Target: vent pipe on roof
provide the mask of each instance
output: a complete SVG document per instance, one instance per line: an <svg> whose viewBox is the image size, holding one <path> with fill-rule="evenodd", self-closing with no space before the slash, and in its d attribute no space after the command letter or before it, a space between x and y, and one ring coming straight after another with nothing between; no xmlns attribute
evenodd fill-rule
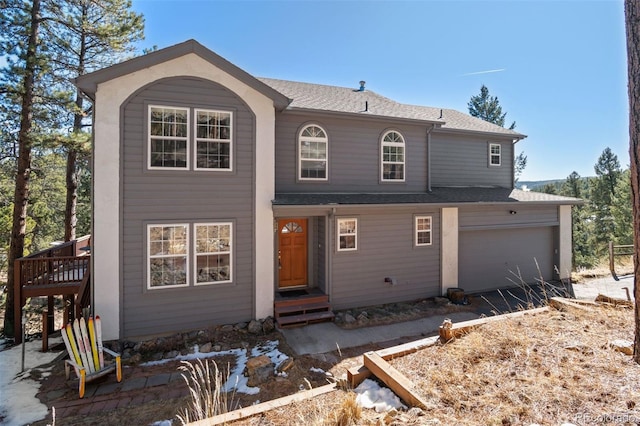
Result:
<svg viewBox="0 0 640 426"><path fill-rule="evenodd" d="M443 108L442 110L441 108L440 113L439 119L442 119L443 117Z"/></svg>
<svg viewBox="0 0 640 426"><path fill-rule="evenodd" d="M359 84L360 84L359 91L363 92L364 90L365 92L365 86L366 82L364 81L360 81Z"/></svg>

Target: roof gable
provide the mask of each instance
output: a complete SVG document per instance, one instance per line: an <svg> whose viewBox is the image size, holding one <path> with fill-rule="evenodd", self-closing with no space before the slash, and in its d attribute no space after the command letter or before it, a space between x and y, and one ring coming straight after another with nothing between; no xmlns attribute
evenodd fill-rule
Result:
<svg viewBox="0 0 640 426"><path fill-rule="evenodd" d="M272 99L277 109L282 110L292 101L285 96L243 70L192 39L179 44L155 51L79 77L75 80L76 86L93 99L99 84L168 61L184 56L191 53L195 54L236 78L245 84Z"/></svg>

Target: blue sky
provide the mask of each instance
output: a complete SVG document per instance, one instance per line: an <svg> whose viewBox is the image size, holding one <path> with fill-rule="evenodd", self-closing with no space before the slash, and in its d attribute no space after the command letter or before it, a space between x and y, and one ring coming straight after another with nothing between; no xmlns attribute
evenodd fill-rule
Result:
<svg viewBox="0 0 640 426"><path fill-rule="evenodd" d="M498 98L509 123L516 120L516 130L529 136L516 145L516 152L525 151L529 162L520 180L564 179L574 170L583 176L594 176L593 166L607 145L617 154L623 167L628 167L628 114L624 12L622 0L581 1L336 1L223 1L133 0L133 9L146 16L145 39L138 47L165 47L193 38L254 76L354 87L364 79L368 89L403 103L456 109L465 112L471 96L478 94L483 83Z"/></svg>

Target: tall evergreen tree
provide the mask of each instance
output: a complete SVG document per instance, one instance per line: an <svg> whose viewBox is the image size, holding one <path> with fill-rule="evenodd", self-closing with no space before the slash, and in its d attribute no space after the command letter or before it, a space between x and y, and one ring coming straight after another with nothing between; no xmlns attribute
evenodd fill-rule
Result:
<svg viewBox="0 0 640 426"><path fill-rule="evenodd" d="M572 207L572 248L573 268L586 268L594 266L597 260L591 239L593 232L593 221L590 220L588 206L584 205L576 205ZM560 193L562 195L577 198L582 198L586 197L585 180L574 170L567 178L563 184Z"/></svg>
<svg viewBox="0 0 640 426"><path fill-rule="evenodd" d="M481 87L479 95L472 96L468 104L468 108L470 115L500 126L505 127L506 112L503 113L498 98L495 96L491 96L487 87L483 84ZM515 121L510 125L509 129L514 129L516 125Z"/></svg>
<svg viewBox="0 0 640 426"><path fill-rule="evenodd" d="M633 239L632 206L630 173L629 169L623 171L616 185L615 194L612 200L611 213L614 223L614 240L615 244L625 245L632 244Z"/></svg>
<svg viewBox="0 0 640 426"><path fill-rule="evenodd" d="M73 240L76 236L78 176L82 169L78 167L79 156L86 159L90 151L89 135L83 131L87 114L84 95L71 85L72 80L84 74L114 64L133 52L134 43L143 38L144 21L142 16L132 11L130 0L61 0L52 4L51 15L60 17L44 28L51 50L56 53L53 74L58 77L60 86L65 88L73 98L69 100L72 114L71 132L64 140L64 149L67 153L66 176L65 241Z"/></svg>
<svg viewBox="0 0 640 426"><path fill-rule="evenodd" d="M7 257L8 267L8 282L13 283L14 261L23 256L26 231L28 202L29 198L32 150L33 144L34 106L39 76L45 72L46 63L41 56L40 42L41 4L40 0L32 0L31 4L16 0L3 1L3 12L0 25L3 34L0 43L1 53L8 55L9 66L3 74L2 79L4 99L3 103L9 102L8 97L14 102L19 101L19 121L17 137L18 154L15 181L14 200L9 252ZM14 332L13 312L14 294L12 285L7 285L7 293L4 326L5 335L12 337ZM16 77L20 78L16 85Z"/></svg>
<svg viewBox="0 0 640 426"><path fill-rule="evenodd" d="M596 177L591 181L590 196L590 206L594 215L595 229L595 241L598 253L603 253L608 245L608 242L613 240L615 235L615 222L611 212L611 208L616 192L616 188L622 172L617 156L607 147L602 153L594 167Z"/></svg>
<svg viewBox="0 0 640 426"><path fill-rule="evenodd" d="M470 115L500 126L505 127L506 112L502 112L502 108L497 97L490 95L487 87L483 84L478 95L472 96L468 104L468 110ZM514 181L517 181L527 165L527 157L522 151L514 159ZM511 130L515 129L517 123L513 121L509 128Z"/></svg>

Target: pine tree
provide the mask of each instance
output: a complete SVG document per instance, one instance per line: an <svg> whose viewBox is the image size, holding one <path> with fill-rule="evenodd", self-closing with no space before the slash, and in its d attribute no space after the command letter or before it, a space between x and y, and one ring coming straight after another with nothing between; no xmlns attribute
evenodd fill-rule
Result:
<svg viewBox="0 0 640 426"><path fill-rule="evenodd" d="M82 130L89 125L86 121L85 98L82 93L71 85L72 80L84 74L113 64L126 58L133 50L133 43L143 38L144 21L141 15L131 11L131 2L127 0L61 0L51 4L50 15L60 17L44 28L52 51L57 54L53 74L58 77L58 82L72 97L68 100L72 113L73 121L69 126L73 132L64 139L64 148L67 154L66 174L65 241L74 240L76 235L78 176L82 171L77 162L87 163L90 152L90 135Z"/></svg>
<svg viewBox="0 0 640 426"><path fill-rule="evenodd" d="M487 87L482 84L479 95L472 96L468 104L468 110L470 115L499 126L504 127L507 113L502 111L498 98L490 95ZM527 164L527 157L522 151L514 159L514 181L516 182L524 170ZM509 128L511 130L515 129L517 123L513 121Z"/></svg>
<svg viewBox="0 0 640 426"><path fill-rule="evenodd" d="M625 20L627 44L628 84L629 110L629 131L630 141L629 145L630 161L631 197L633 201L633 214L634 232L633 236L634 246L634 291L635 307L634 311L635 323L634 350L633 360L640 365L640 3L636 0L625 0Z"/></svg>
<svg viewBox="0 0 640 426"><path fill-rule="evenodd" d="M595 241L598 253L603 253L608 246L608 242L614 240L615 234L615 222L612 214L611 209L616 192L617 185L622 172L617 156L607 147L600 156L594 167L596 177L591 181L590 196L590 206L594 215L595 229Z"/></svg>
<svg viewBox="0 0 640 426"><path fill-rule="evenodd" d="M480 91L480 95L472 96L468 104L468 107L470 115L500 126L504 127L507 113L502 111L498 98L489 94L488 88L484 85L482 85ZM516 125L515 120L508 129L513 130Z"/></svg>
<svg viewBox="0 0 640 426"><path fill-rule="evenodd" d="M573 268L588 268L594 266L597 262L597 258L590 239L593 234L593 221L589 218L590 213L587 205L574 205L572 209L572 248ZM573 171L567 178L562 187L560 194L566 196L577 198L584 198L587 191L585 187L586 180L581 178L577 172Z"/></svg>

